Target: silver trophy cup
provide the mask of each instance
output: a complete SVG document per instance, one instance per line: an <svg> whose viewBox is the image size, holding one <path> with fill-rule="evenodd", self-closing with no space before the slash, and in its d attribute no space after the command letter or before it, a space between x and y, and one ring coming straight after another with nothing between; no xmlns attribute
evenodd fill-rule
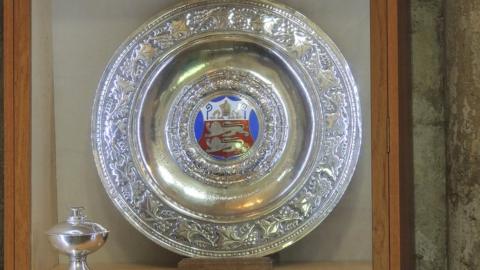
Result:
<svg viewBox="0 0 480 270"><path fill-rule="evenodd" d="M87 264L86 258L89 254L94 252L103 246L107 239L109 231L100 225L86 220L86 217L83 213L84 207L72 207L70 215L65 222L57 224L47 232L50 243L59 251L65 255L69 256L70 260L69 270L85 270L90 269Z"/></svg>

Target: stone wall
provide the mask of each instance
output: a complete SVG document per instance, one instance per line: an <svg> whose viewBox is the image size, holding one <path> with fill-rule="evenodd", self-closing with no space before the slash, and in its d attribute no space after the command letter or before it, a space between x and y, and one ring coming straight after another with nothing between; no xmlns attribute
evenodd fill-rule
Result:
<svg viewBox="0 0 480 270"><path fill-rule="evenodd" d="M480 114L478 110L480 106L480 0L412 0L413 84L415 176L415 214L417 269L442 269L463 270L480 269L480 201Z"/></svg>
<svg viewBox="0 0 480 270"><path fill-rule="evenodd" d="M445 140L444 97L444 62L443 13L444 7L443 0L411 0L412 32L412 63L413 85L413 117L414 149L415 217L416 260L417 270L439 270L446 269L446 254L447 216L446 211Z"/></svg>
<svg viewBox="0 0 480 270"><path fill-rule="evenodd" d="M480 0L446 0L446 60L447 82L446 101L448 126L447 131L447 150L448 208L449 228L448 247L449 269L455 270L480 269L480 129Z"/></svg>

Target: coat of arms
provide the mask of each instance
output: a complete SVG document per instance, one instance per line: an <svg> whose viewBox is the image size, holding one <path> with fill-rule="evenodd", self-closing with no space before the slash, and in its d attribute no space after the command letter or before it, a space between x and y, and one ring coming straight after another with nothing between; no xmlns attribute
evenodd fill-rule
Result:
<svg viewBox="0 0 480 270"><path fill-rule="evenodd" d="M196 139L201 148L209 155L214 158L220 160L228 160L235 159L247 152L253 146L258 134L259 126L257 116L253 107L241 97L237 96L219 96L211 100L205 105L201 109L197 115L195 122L194 130Z"/></svg>

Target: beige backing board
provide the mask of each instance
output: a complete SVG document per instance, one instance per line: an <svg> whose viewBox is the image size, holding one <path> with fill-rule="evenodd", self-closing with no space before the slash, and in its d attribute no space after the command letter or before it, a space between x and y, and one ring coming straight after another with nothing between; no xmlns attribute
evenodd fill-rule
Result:
<svg viewBox="0 0 480 270"><path fill-rule="evenodd" d="M34 138L38 135L43 139L33 140L33 236L33 261L34 269L44 269L35 260L47 254L52 258L55 254L44 249L36 251L35 247L45 246L43 232L58 215L58 220L64 220L69 206L82 205L86 207L88 216L111 230L111 236L106 246L89 258L91 262L110 263L135 263L165 265L174 265L180 257L156 245L134 229L120 214L109 200L99 179L93 159L90 141L90 122L93 100L99 79L109 59L115 50L127 36L144 22L177 1L155 0L82 0L33 0L33 21L43 23L33 28L33 108L37 108L32 116ZM370 5L368 0L286 0L280 1L300 11L320 26L336 43L349 63L359 89L362 109L363 133L362 150L355 175L344 197L330 216L314 231L302 240L278 254L281 262L308 261L371 261L372 239L371 208L370 103ZM45 207L52 203L45 200L41 187L56 191L56 209L48 212ZM50 142L51 154L45 147L45 142ZM53 129L52 134L45 132L44 128ZM36 94L46 99L35 99ZM46 212L45 216L34 214Z"/></svg>

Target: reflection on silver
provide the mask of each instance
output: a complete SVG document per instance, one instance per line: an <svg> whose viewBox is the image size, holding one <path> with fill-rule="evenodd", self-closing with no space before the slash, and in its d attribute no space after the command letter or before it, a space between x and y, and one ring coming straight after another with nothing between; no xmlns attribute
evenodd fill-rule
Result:
<svg viewBox="0 0 480 270"><path fill-rule="evenodd" d="M308 234L330 213L343 194L352 176L360 149L361 129L358 93L347 63L332 41L313 23L292 9L266 1L203 0L186 2L160 15L140 28L115 53L100 82L93 110L92 133L94 155L102 181L112 201L130 223L152 240L166 248L187 256L212 257L262 256L282 249Z"/></svg>
<svg viewBox="0 0 480 270"><path fill-rule="evenodd" d="M100 225L98 224L87 221L85 215L83 215L83 207L75 207L71 209L71 214L67 221L56 225L47 232L50 243L60 252L70 257L70 261L69 270L88 270L89 268L86 261L87 255L94 252L103 246L108 236L108 231Z"/></svg>

